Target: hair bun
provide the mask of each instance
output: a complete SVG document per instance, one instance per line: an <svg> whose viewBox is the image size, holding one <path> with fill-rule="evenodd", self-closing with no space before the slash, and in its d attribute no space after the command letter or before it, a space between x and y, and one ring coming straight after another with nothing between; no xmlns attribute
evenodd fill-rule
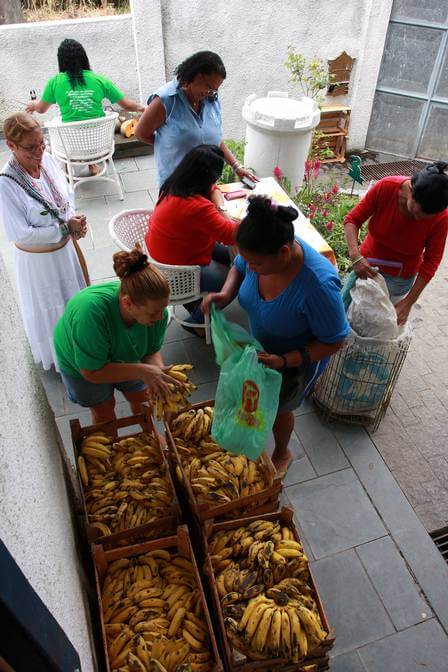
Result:
<svg viewBox="0 0 448 672"><path fill-rule="evenodd" d="M113 267L117 276L121 279L138 272L149 266L148 256L142 252L141 244L136 243L133 249L128 252L122 251L113 255Z"/></svg>

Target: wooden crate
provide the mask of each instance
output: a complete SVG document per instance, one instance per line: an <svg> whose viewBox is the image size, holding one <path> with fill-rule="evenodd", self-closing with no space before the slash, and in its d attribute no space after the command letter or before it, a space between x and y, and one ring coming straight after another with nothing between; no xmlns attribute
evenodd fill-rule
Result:
<svg viewBox="0 0 448 672"><path fill-rule="evenodd" d="M95 570L95 583L99 609L99 615L106 672L111 672L107 649L107 642L101 596L102 586L108 565L118 559L134 557L156 549L165 549L169 551L177 551L178 555L191 561L193 567L196 580L201 596L205 620L208 627L212 654L214 658L213 672L223 672L223 665L219 654L211 619L196 561L187 526L183 525L177 528L175 535L111 550L105 550L103 546L98 544L92 545L92 552Z"/></svg>
<svg viewBox="0 0 448 672"><path fill-rule="evenodd" d="M351 108L342 104L341 106L323 106L321 110L321 119L316 131L322 136L314 139L315 150L318 152L328 147L333 152L334 156L329 158L321 158L321 163L341 162L345 162L345 156Z"/></svg>
<svg viewBox="0 0 448 672"><path fill-rule="evenodd" d="M282 525L287 525L293 530L295 539L300 540L293 518L293 509L284 506L279 512L270 513L216 523L208 520L203 527L204 539L203 543L206 553L204 568L207 577L213 605L212 611L222 647L224 661L228 672L248 672L257 670L264 672L271 670L278 670L282 672L320 672L329 669L329 658L328 653L335 641L334 629L329 625L314 578L310 568L311 584L323 627L330 634L300 663L292 663L284 659L250 660L232 647L227 637L221 605L221 601L217 590L215 576L208 549L208 541L213 534L221 530L229 530L248 525L252 522L260 519L278 522Z"/></svg>
<svg viewBox="0 0 448 672"><path fill-rule="evenodd" d="M276 511L279 505L279 499L282 488L282 478L278 476L275 467L267 454L263 453L260 458L274 480L272 486L260 492L227 503L214 505L207 503L199 503L184 472L181 459L176 447L175 442L170 430L170 421L165 422L168 449L170 454L169 458L171 462L172 474L173 479L176 483L178 489L182 491L190 511L198 523L210 519L227 520L243 515L237 511L248 509L247 515ZM214 401L210 400L193 405L192 409L198 409L207 406L214 406ZM176 464L181 468L184 483L179 483L175 470ZM171 420L177 416L173 415Z"/></svg>
<svg viewBox="0 0 448 672"><path fill-rule="evenodd" d="M131 416L82 428L78 419L70 420L70 426L81 499L85 527L88 541L102 544L107 549L130 544L140 540L155 539L175 533L177 526L182 519L180 506L176 496L176 492L166 455L154 426L149 407L143 405L143 414ZM134 432L123 435L118 433L119 429L140 425L143 432L150 433L156 437L167 476L173 492L173 501L171 506L167 506L165 515L152 522L105 536L101 536L97 528L92 527L89 522L83 483L79 473L77 459L80 453L82 440L96 431L102 431L113 438L118 440L135 436L140 432Z"/></svg>

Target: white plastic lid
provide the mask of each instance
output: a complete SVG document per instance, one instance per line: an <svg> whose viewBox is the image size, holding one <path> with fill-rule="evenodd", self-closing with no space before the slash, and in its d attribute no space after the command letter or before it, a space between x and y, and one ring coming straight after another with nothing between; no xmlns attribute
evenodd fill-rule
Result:
<svg viewBox="0 0 448 672"><path fill-rule="evenodd" d="M313 128L320 122L320 112L316 102L310 98L304 97L297 99L289 98L287 93L277 92L268 92L267 96L257 98L254 93L246 99L242 113L245 120L249 123L267 129L292 132L296 130L304 131Z"/></svg>

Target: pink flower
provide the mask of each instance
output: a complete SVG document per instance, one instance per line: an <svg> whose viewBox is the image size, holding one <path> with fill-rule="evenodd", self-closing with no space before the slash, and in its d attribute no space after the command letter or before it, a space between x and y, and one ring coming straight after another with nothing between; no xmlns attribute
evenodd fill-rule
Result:
<svg viewBox="0 0 448 672"><path fill-rule="evenodd" d="M273 171L273 175L278 179L282 179L283 177L283 173L280 167L278 165L274 167Z"/></svg>
<svg viewBox="0 0 448 672"><path fill-rule="evenodd" d="M334 227L334 222L332 221L328 221L326 225L326 227L328 231L332 231Z"/></svg>
<svg viewBox="0 0 448 672"><path fill-rule="evenodd" d="M311 203L309 206L309 208L310 212L314 213L317 209L317 206L315 204Z"/></svg>
<svg viewBox="0 0 448 672"><path fill-rule="evenodd" d="M324 218L328 217L329 213L330 212L326 209L322 210L322 213L321 213Z"/></svg>
<svg viewBox="0 0 448 672"><path fill-rule="evenodd" d="M309 220L312 221L313 221L314 217L314 212L310 212L309 216Z"/></svg>
<svg viewBox="0 0 448 672"><path fill-rule="evenodd" d="M329 202L331 201L333 197L333 193L330 191L328 191L323 194L324 201Z"/></svg>
<svg viewBox="0 0 448 672"><path fill-rule="evenodd" d="M312 164L312 176L315 178L319 177L318 176L321 164L321 162L319 159L315 159Z"/></svg>
<svg viewBox="0 0 448 672"><path fill-rule="evenodd" d="M305 167L304 165L305 173L307 173L308 174L311 170L313 166L311 161L307 159L305 162Z"/></svg>
<svg viewBox="0 0 448 672"><path fill-rule="evenodd" d="M338 185L334 184L331 189L331 193L333 194L337 194L339 192L339 188Z"/></svg>

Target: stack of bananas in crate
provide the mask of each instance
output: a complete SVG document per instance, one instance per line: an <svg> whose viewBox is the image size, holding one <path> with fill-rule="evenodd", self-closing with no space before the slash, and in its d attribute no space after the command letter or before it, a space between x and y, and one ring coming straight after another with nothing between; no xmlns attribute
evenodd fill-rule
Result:
<svg viewBox="0 0 448 672"><path fill-rule="evenodd" d="M178 415L171 424L171 431L182 465L183 471L199 501L217 504L224 504L259 492L272 486L273 476L262 460L252 461L241 455L233 455L222 448L210 437L210 432L213 415L213 408L207 406L199 409L191 409ZM184 482L181 467L177 464L176 471L179 482Z"/></svg>
<svg viewBox="0 0 448 672"><path fill-rule="evenodd" d="M78 461L78 468L83 484L89 523L98 529L101 535L108 535L151 522L161 516L173 503L173 494L156 437L146 432L114 442L103 432L96 432L86 437L82 442Z"/></svg>
<svg viewBox="0 0 448 672"><path fill-rule="evenodd" d="M300 543L295 540L292 529L272 521L257 520L244 527L228 531L221 531L212 536L209 542L209 551L222 608L227 636L234 647L251 659L284 658L295 663L302 659L329 634L324 630L311 585L307 558Z"/></svg>
<svg viewBox="0 0 448 672"><path fill-rule="evenodd" d="M163 549L158 549L129 559L125 558L114 561L108 567L103 584L101 600L106 633L108 654L111 669L122 672L181 672L185 670L192 672L210 672L213 662L210 650L208 628L204 619L201 593L196 581L192 564L189 560Z"/></svg>
<svg viewBox="0 0 448 672"><path fill-rule="evenodd" d="M173 413L177 413L182 410L190 406L188 398L197 387L189 379L185 372L192 370L193 366L189 364L179 364L168 367L164 372L179 384L169 383L168 385L170 392L169 398L165 399L158 395L155 395L153 400L154 406L154 411L157 419L160 420L164 414L168 415Z"/></svg>

